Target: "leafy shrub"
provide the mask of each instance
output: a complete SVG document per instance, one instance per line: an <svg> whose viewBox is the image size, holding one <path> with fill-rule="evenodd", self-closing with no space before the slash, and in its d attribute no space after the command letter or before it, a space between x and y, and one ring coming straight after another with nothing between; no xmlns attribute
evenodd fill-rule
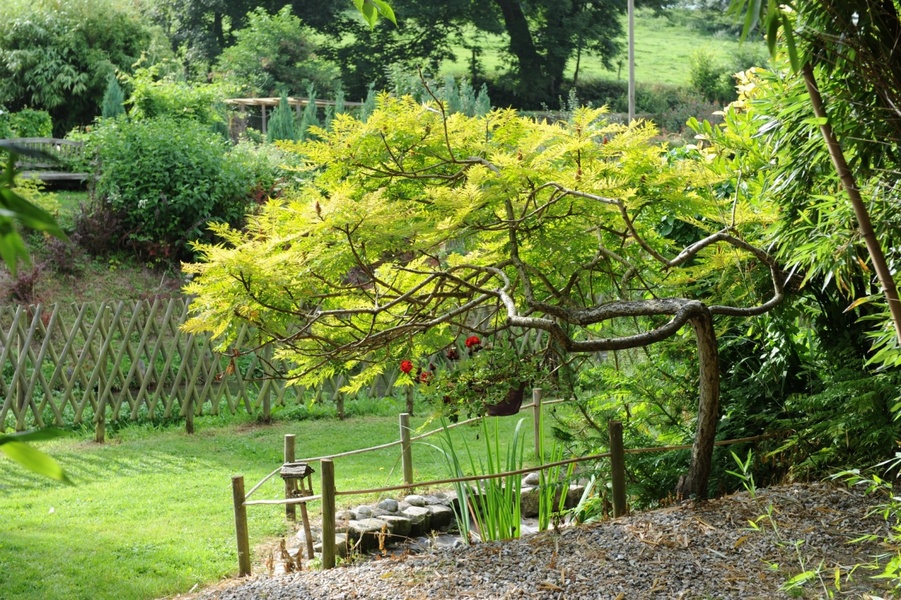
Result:
<svg viewBox="0 0 901 600"><path fill-rule="evenodd" d="M228 97L228 89L221 85L190 83L181 80L176 65L170 62L164 62L148 67L139 69L127 81L133 89L128 103L130 107L129 114L132 119L137 120L152 119L164 117L172 119L188 119L206 125L212 130L227 135L227 124L223 100Z"/></svg>
<svg viewBox="0 0 901 600"><path fill-rule="evenodd" d="M692 87L708 101L722 104L726 104L737 99L736 84L734 78L735 73L747 70L751 67L765 65L767 61L766 55L762 49L753 47L742 47L725 60L718 59L717 55L706 49L697 50L690 58L690 80Z"/></svg>
<svg viewBox="0 0 901 600"><path fill-rule="evenodd" d="M41 277L44 271L44 265L41 263L34 263L28 268L19 268L14 276L7 271L3 271L0 281L4 292L4 299L13 301L20 304L29 305L37 302L36 290L37 284Z"/></svg>
<svg viewBox="0 0 901 600"><path fill-rule="evenodd" d="M81 205L79 211L76 215L72 240L92 256L105 256L115 253L121 249L124 228L121 217L108 202L96 200L88 204Z"/></svg>
<svg viewBox="0 0 901 600"><path fill-rule="evenodd" d="M228 155L227 142L199 122L162 117L133 122L107 121L88 137L88 151L95 159L99 169L95 192L121 219L125 238L141 254L156 258L175 259L185 256L187 243L203 236L207 222L213 219L235 224L242 220L251 186L250 173Z"/></svg>
<svg viewBox="0 0 901 600"><path fill-rule="evenodd" d="M51 137L53 132L53 126L51 116L47 111L26 108L9 115L10 128L14 136L23 138L36 137Z"/></svg>
<svg viewBox="0 0 901 600"><path fill-rule="evenodd" d="M235 161L251 183L248 193L250 200L260 204L268 199L281 197L286 190L299 183L301 177L298 171L292 170L299 166L299 156L295 153L284 151L275 145L269 144L255 143L245 139L231 149L229 155L231 160Z"/></svg>
<svg viewBox="0 0 901 600"><path fill-rule="evenodd" d="M690 59L690 80L692 87L696 90L709 102L719 102L725 104L736 98L730 73L726 73L726 66L717 60L716 55L708 50L702 49L694 52Z"/></svg>
<svg viewBox="0 0 901 600"><path fill-rule="evenodd" d="M50 236L44 236L40 251L44 262L48 268L59 274L72 275L78 275L84 271L84 251L80 245L71 240L63 240Z"/></svg>

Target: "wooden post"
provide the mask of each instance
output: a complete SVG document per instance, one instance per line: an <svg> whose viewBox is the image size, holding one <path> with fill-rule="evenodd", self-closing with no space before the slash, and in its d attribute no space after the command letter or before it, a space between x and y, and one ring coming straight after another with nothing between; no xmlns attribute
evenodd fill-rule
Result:
<svg viewBox="0 0 901 600"><path fill-rule="evenodd" d="M187 434L195 434L194 419L194 415L195 409L192 392L188 390L188 397L186 400L185 427Z"/></svg>
<svg viewBox="0 0 901 600"><path fill-rule="evenodd" d="M614 518L627 514L625 480L623 436L623 431L622 422L612 420L608 422L608 428L611 456L611 474L613 510L613 514Z"/></svg>
<svg viewBox="0 0 901 600"><path fill-rule="evenodd" d="M284 463L293 463L295 460L295 447L296 438L294 434L286 434L284 438ZM297 488L296 481L292 479L285 479L285 498L290 499L294 497L294 493ZM296 521L296 504L285 504L286 519L290 521Z"/></svg>
<svg viewBox="0 0 901 600"><path fill-rule="evenodd" d="M339 420L345 420L345 408L344 395L342 392L338 391L335 396L337 412L337 416Z"/></svg>
<svg viewBox="0 0 901 600"><path fill-rule="evenodd" d="M249 538L246 507L244 503L245 499L244 482L243 476L232 476L233 497L238 557L239 567L239 576L243 577L251 575L251 570Z"/></svg>
<svg viewBox="0 0 901 600"><path fill-rule="evenodd" d="M262 129L262 133L264 136L267 135L267 113L265 104L261 105L262 113L262 124L261 122Z"/></svg>
<svg viewBox="0 0 901 600"><path fill-rule="evenodd" d="M335 538L336 530L335 481L334 462L329 459L322 459L320 463L321 473L322 519L322 569L334 568L336 563L336 542Z"/></svg>
<svg viewBox="0 0 901 600"><path fill-rule="evenodd" d="M102 445L105 441L105 420L106 402L105 397L101 397L98 402L97 411L95 415L95 442Z"/></svg>
<svg viewBox="0 0 901 600"><path fill-rule="evenodd" d="M414 413L414 391L412 385L405 386L406 408L406 412L412 417Z"/></svg>
<svg viewBox="0 0 901 600"><path fill-rule="evenodd" d="M539 388L533 388L532 392L533 404L534 432L535 450L536 456L540 461L543 456L543 449L542 408L541 404L542 400L542 390Z"/></svg>
<svg viewBox="0 0 901 600"><path fill-rule="evenodd" d="M410 415L407 413L400 413L399 418L401 439L403 472L404 482L407 484L413 484L413 472L410 427ZM412 489L407 493L412 493Z"/></svg>

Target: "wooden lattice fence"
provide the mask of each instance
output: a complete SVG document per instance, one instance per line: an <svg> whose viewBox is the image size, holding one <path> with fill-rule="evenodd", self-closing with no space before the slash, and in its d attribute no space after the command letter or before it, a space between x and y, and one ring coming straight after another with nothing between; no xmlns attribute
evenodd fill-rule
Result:
<svg viewBox="0 0 901 600"><path fill-rule="evenodd" d="M0 382L0 430L5 427L25 428L55 425L73 425L100 420L156 420L242 410L267 417L274 404L284 405L290 401L303 401L304 390L271 376L285 366L269 362L267 354L236 357L216 353L209 337L186 334L179 329L187 314L187 301L181 298L133 302L105 302L98 304L0 307L0 363L4 370ZM236 346L252 343L253 331L241 330ZM333 381L330 389L318 390L316 394L335 396L342 381ZM382 382L380 393L385 393L394 381Z"/></svg>

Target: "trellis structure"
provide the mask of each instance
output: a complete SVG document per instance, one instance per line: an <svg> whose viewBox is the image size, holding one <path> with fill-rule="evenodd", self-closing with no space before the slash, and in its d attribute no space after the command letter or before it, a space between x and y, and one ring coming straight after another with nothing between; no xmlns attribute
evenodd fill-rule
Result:
<svg viewBox="0 0 901 600"><path fill-rule="evenodd" d="M245 411L268 418L273 404L285 405L290 399L302 400L304 391L273 376L286 366L270 361L270 350L244 356L216 353L209 337L184 333L180 328L186 317L188 303L183 297L134 302L104 302L99 304L10 306L0 309L0 363L4 370L0 383L0 428L13 425L16 429L112 420L156 420L184 417L190 426L195 414ZM240 333L235 347L252 346L254 333L246 326ZM338 396L342 380L332 381L331 390L317 391ZM386 393L394 381L381 381L381 387Z"/></svg>

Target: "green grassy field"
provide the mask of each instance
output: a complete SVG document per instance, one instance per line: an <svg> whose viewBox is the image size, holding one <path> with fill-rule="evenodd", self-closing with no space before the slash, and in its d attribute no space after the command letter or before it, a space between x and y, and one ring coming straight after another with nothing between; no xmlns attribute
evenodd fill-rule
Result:
<svg viewBox="0 0 901 600"><path fill-rule="evenodd" d="M355 416L343 421L327 419L259 425L241 418L204 417L197 420L198 433L190 436L177 427L128 426L114 433L107 445L94 444L88 431L40 446L59 460L76 485L66 486L30 475L0 455L0 595L5 600L144 600L184 593L196 585L210 584L237 571L231 492L231 475L243 474L247 490L281 464L284 434L296 433L298 458L317 456L382 444L398 439L398 418L392 414L401 410L399 401L385 400L373 411L385 416ZM338 490L375 488L403 483L397 447L335 460ZM287 527L282 506L250 506L248 512L252 548L286 533ZM447 477L439 454L425 444L417 443L413 449L416 481ZM466 439L474 449L484 449L476 427L465 426L454 429L457 442ZM255 499L283 497L283 485L277 476L254 494ZM533 431L529 414L524 413L527 456L532 447ZM352 506L379 498L339 497L339 505ZM518 419L509 417L498 420L508 438ZM423 425L423 416L412 419L414 428ZM254 552L255 569L259 569L260 551ZM314 489L320 491L319 479L314 475ZM311 505L314 514L320 513L319 503Z"/></svg>
<svg viewBox="0 0 901 600"><path fill-rule="evenodd" d="M687 26L684 18L677 21L654 15L645 9L636 12L635 27L636 81L646 85L660 84L677 85L688 85L691 57L696 51L704 50L726 63L736 52L754 49L763 52L764 46L760 43L746 41L744 50L738 40L707 35L698 29ZM583 54L580 65L580 79L596 78L626 80L628 75L625 52L621 59L620 68L612 71L605 68L598 58L589 54ZM472 40L478 42L484 50L481 60L485 70L490 73L497 72L503 65L501 54L504 49L504 40L499 36L480 34ZM446 61L442 66L442 72L460 76L469 74L470 51L460 46L456 51L456 61ZM575 67L575 57L569 61L566 77L572 78ZM624 48L627 41L623 37L622 41Z"/></svg>

